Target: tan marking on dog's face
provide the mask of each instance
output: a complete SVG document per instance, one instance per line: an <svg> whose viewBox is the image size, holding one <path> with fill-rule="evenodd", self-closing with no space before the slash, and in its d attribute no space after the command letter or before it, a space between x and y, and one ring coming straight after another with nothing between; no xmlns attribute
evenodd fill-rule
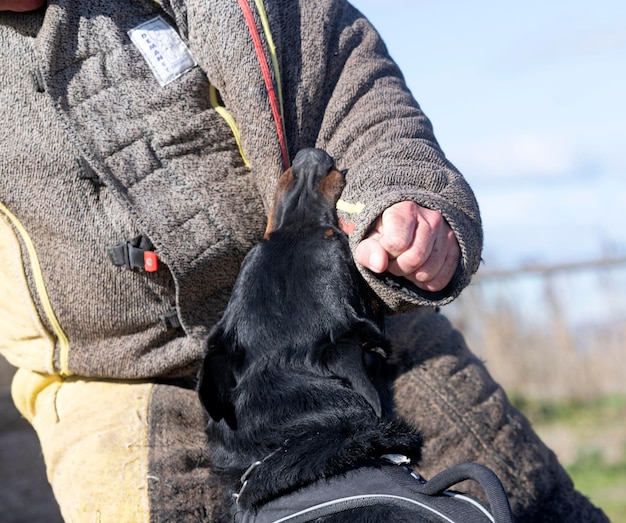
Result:
<svg viewBox="0 0 626 523"><path fill-rule="evenodd" d="M345 179L342 173L334 168L332 168L324 178L322 178L318 184L318 191L335 204L338 200L345 185Z"/></svg>
<svg viewBox="0 0 626 523"><path fill-rule="evenodd" d="M275 213L283 196L294 184L295 179L291 168L283 173L278 180L273 202L269 215L268 221L264 235L264 239L267 239L273 230L274 219Z"/></svg>

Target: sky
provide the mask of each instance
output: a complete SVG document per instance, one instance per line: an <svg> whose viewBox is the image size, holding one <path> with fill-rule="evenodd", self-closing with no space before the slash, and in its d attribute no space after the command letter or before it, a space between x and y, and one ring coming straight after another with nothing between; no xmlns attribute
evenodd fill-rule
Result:
<svg viewBox="0 0 626 523"><path fill-rule="evenodd" d="M529 264L550 264L597 259L607 255L626 256L626 25L626 2L622 0L598 0L592 3L575 0L530 0L513 3L490 0L464 2L457 0L351 0L354 5L367 16L381 34L394 60L399 64L411 91L434 126L435 134L447 157L458 167L472 186L479 202L485 232L484 269L512 268Z"/></svg>

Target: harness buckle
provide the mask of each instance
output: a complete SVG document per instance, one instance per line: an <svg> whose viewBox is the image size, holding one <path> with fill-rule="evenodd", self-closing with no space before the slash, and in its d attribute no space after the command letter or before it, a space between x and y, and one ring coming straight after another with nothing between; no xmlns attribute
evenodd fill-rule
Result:
<svg viewBox="0 0 626 523"><path fill-rule="evenodd" d="M407 465L407 466L411 464L411 459L405 455L399 454L393 454L385 454L380 457L385 460L392 464L397 465Z"/></svg>
<svg viewBox="0 0 626 523"><path fill-rule="evenodd" d="M130 270L141 269L147 272L156 272L158 269L158 259L157 255L154 251L154 246L147 236L141 235L130 240L122 242L107 248L107 253L110 260L115 266L122 266Z"/></svg>
<svg viewBox="0 0 626 523"><path fill-rule="evenodd" d="M248 479L255 469L263 463L262 461L254 461L243 474L240 479L242 486L238 493L232 495L236 502L244 491L248 483Z"/></svg>

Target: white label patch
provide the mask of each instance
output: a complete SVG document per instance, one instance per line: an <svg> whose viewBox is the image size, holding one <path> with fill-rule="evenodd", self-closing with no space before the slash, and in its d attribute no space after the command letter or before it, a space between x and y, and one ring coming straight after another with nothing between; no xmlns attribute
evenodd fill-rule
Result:
<svg viewBox="0 0 626 523"><path fill-rule="evenodd" d="M167 23L160 15L128 31L130 39L142 54L159 84L165 86L194 67L196 63L191 53L174 28Z"/></svg>

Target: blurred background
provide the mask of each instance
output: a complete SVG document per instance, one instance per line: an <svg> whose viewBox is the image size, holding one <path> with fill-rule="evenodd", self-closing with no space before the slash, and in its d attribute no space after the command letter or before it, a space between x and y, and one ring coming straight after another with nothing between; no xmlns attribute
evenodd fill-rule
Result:
<svg viewBox="0 0 626 523"><path fill-rule="evenodd" d="M494 1L353 0L354 4L375 24L405 76L407 84L434 125L436 136L449 159L462 171L473 188L480 203L485 233L484 262L473 284L445 312L462 331L471 346L569 470L578 488L608 513L614 523L626 522L626 230L626 132L626 3L621 0L562 0L510 3ZM12 371L0 357L0 518L4 523L61 521L46 481L36 436L14 410L7 391Z"/></svg>
<svg viewBox="0 0 626 523"><path fill-rule="evenodd" d="M581 1L577 0L530 1L514 4L495 1L356 0L352 2L376 25L418 102L431 120L443 151L467 178L479 201L485 234L484 261L472 285L454 303L444 309L513 400L530 418L538 432L565 464L578 487L609 514L614 523L626 521L626 207L626 3L618 0Z"/></svg>

